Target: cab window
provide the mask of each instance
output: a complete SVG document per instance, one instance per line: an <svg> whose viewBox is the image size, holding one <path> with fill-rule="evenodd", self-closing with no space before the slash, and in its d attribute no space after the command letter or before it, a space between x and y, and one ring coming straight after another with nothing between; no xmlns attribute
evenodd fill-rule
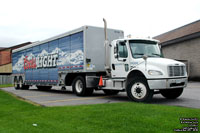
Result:
<svg viewBox="0 0 200 133"><path fill-rule="evenodd" d="M122 58L127 58L128 56L127 48L125 44L123 43L119 43L118 47L119 57Z"/></svg>

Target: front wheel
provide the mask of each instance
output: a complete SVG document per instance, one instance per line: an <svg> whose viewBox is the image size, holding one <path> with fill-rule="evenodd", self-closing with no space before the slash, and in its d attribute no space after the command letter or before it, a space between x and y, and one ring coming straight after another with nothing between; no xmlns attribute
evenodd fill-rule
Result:
<svg viewBox="0 0 200 133"><path fill-rule="evenodd" d="M129 98L133 101L138 102L148 102L152 99L153 95L153 90L150 90L148 85L146 81L146 79L142 78L135 78L137 79L133 79L127 86L127 94Z"/></svg>
<svg viewBox="0 0 200 133"><path fill-rule="evenodd" d="M160 90L161 95L168 99L175 99L179 97L182 93L183 92L183 88L180 88L176 89L172 89Z"/></svg>
<svg viewBox="0 0 200 133"><path fill-rule="evenodd" d="M79 76L75 78L72 84L72 87L74 92L77 96L81 96L92 95L92 94L94 90L95 89L90 88L86 88L86 86L85 79L81 76Z"/></svg>

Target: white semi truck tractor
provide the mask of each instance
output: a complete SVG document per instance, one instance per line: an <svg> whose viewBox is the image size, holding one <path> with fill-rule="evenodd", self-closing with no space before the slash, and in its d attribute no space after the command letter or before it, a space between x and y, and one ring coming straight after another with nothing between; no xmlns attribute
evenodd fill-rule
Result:
<svg viewBox="0 0 200 133"><path fill-rule="evenodd" d="M29 86L36 85L40 89L49 89L53 86L61 86L61 88L65 88L65 86L72 86L74 93L78 96L82 96L91 95L94 90L102 90L107 94L113 95L126 90L127 95L132 101L141 102L150 102L154 94L160 93L165 97L169 99L174 99L180 96L187 85L187 76L186 67L184 63L170 59L167 59L163 57L157 40L152 39L134 38L124 38L124 34L122 30L108 29L104 18L104 28L101 28L89 26L84 26L75 30L53 37L43 41L34 43L30 45L13 50L12 58L13 62L13 75L14 85L16 89L28 89Z"/></svg>

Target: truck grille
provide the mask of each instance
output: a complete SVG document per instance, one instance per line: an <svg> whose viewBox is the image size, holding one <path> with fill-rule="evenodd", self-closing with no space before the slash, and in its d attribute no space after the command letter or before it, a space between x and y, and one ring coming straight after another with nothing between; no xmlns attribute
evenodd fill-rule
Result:
<svg viewBox="0 0 200 133"><path fill-rule="evenodd" d="M169 66L168 68L168 72L170 77L177 76L185 76L186 71L185 66Z"/></svg>

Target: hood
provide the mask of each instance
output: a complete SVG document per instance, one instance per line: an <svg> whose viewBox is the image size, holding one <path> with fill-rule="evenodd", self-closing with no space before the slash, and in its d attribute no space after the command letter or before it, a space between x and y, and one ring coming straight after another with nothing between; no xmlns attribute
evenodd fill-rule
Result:
<svg viewBox="0 0 200 133"><path fill-rule="evenodd" d="M184 65L184 63L174 60L165 58L153 58L149 57L148 59L147 57L147 63L150 64L157 66L158 65L168 66L169 64L169 66L180 65Z"/></svg>

